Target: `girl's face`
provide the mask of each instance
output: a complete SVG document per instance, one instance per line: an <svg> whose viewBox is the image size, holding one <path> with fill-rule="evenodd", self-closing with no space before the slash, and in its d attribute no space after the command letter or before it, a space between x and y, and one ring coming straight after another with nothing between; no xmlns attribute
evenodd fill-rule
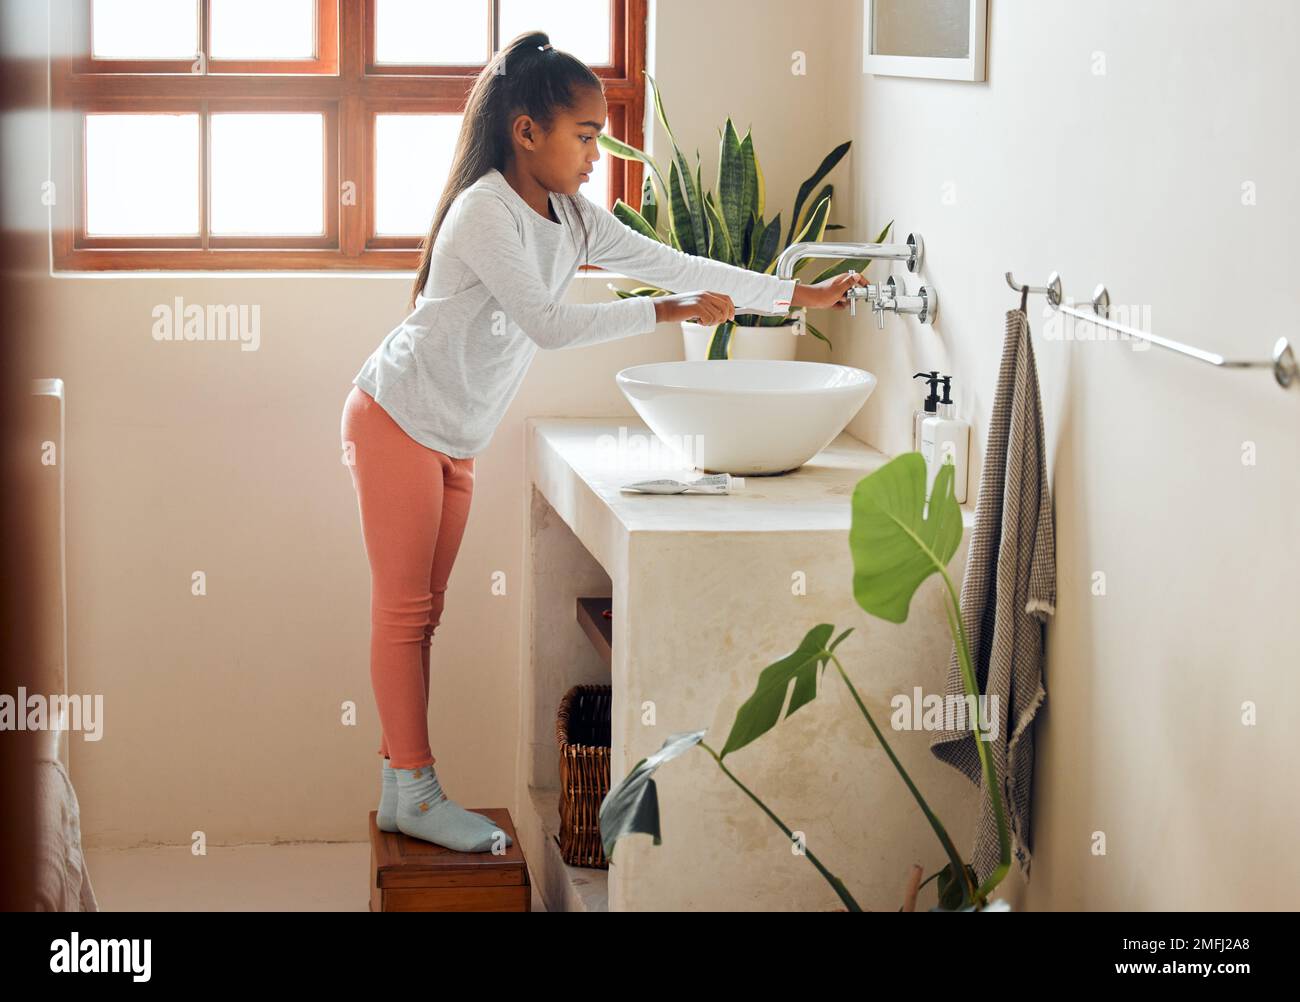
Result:
<svg viewBox="0 0 1300 1002"><path fill-rule="evenodd" d="M532 130L533 146L525 152L531 172L548 190L561 193L576 194L589 179L595 163L602 158L597 140L607 118L607 103L602 93L594 88L585 88L577 95L574 107L556 112L552 129L547 133L539 127Z"/></svg>

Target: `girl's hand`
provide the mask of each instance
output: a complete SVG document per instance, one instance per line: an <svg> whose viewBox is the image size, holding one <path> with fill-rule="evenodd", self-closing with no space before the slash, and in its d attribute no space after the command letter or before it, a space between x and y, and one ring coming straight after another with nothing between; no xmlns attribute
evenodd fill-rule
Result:
<svg viewBox="0 0 1300 1002"><path fill-rule="evenodd" d="M805 307L820 309L830 308L843 309L848 305L847 291L854 287L868 284L867 280L860 272L850 271L813 285L796 285L791 306L795 308Z"/></svg>
<svg viewBox="0 0 1300 1002"><path fill-rule="evenodd" d="M736 319L733 299L722 293L705 291L654 298L656 321L661 323L689 321L708 326L713 326Z"/></svg>

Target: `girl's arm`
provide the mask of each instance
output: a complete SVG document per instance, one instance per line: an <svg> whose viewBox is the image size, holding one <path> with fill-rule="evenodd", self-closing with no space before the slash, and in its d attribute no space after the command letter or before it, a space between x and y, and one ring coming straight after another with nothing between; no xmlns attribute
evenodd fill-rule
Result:
<svg viewBox="0 0 1300 1002"><path fill-rule="evenodd" d="M656 326L656 311L652 298L635 297L608 303L586 304L562 304L554 302L550 291L539 277L537 262L531 259L519 236L514 217L501 198L488 190L474 189L465 191L452 219L451 249L469 267L503 308L509 320L518 325L524 334L544 349L576 347L653 331Z"/></svg>
<svg viewBox="0 0 1300 1002"><path fill-rule="evenodd" d="M594 220L590 263L619 271L629 276L675 292L690 290L721 292L733 299L737 313L744 312L785 315L794 304L797 279L783 279L679 251L668 245L640 234L622 223L612 212L584 197L589 223Z"/></svg>

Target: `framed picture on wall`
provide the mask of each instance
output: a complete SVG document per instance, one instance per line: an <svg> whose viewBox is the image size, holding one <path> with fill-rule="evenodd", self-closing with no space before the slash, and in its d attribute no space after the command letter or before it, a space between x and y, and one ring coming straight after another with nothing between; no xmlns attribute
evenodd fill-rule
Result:
<svg viewBox="0 0 1300 1002"><path fill-rule="evenodd" d="M986 72L988 0L864 0L864 73L970 81L985 81Z"/></svg>

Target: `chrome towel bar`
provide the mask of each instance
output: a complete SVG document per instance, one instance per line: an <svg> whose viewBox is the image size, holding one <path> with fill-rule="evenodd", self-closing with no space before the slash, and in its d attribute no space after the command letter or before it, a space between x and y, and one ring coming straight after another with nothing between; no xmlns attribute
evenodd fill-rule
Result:
<svg viewBox="0 0 1300 1002"><path fill-rule="evenodd" d="M1271 360L1232 360L1221 355L1152 334L1109 319L1110 297L1104 285L1097 285L1091 301L1092 314L1063 303L1061 275L1053 271L1045 287L1022 286L1015 281L1011 272L1007 272L1005 277L1009 286L1016 292L1042 294L1053 309L1086 321L1185 355L1203 362L1223 368L1271 368L1278 384L1284 388L1289 387L1297 378L1297 364L1294 352L1286 337L1280 337L1275 343Z"/></svg>

